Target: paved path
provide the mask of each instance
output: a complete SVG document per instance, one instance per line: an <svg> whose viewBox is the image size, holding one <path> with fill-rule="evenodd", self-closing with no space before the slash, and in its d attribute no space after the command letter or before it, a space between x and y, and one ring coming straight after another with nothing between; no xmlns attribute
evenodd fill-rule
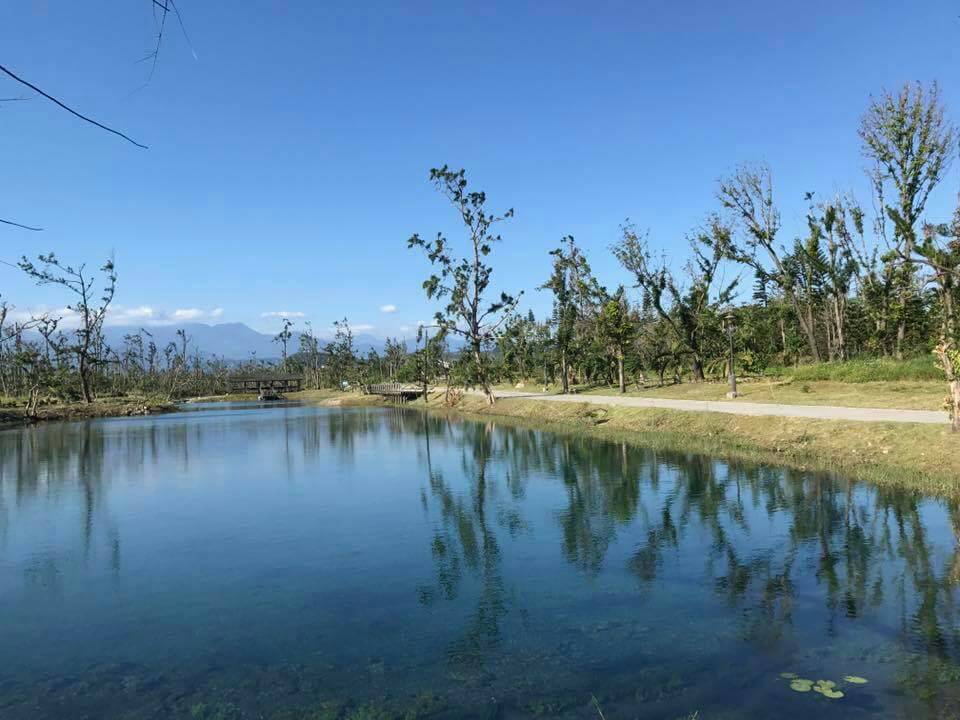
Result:
<svg viewBox="0 0 960 720"><path fill-rule="evenodd" d="M568 402L631 407L671 409L698 412L718 412L738 415L787 417L855 421L939 424L945 424L950 421L947 412L891 409L774 404L742 402L738 400L726 401L705 401L626 396L593 395L589 394L549 395L519 391L496 391L497 398L531 398L552 402Z"/></svg>

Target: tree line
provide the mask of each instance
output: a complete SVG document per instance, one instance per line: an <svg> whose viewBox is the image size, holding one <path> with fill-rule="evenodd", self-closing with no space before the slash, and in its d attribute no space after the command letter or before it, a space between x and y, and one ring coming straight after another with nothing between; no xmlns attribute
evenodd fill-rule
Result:
<svg viewBox="0 0 960 720"><path fill-rule="evenodd" d="M550 273L538 289L552 293L552 315L540 321L515 313L520 294L490 292L493 270L490 253L503 238L493 228L513 216L513 209L500 214L488 211L486 193L469 189L465 173L444 166L430 171L430 180L454 208L466 231L462 247L439 233L430 241L413 234L407 246L423 250L434 272L422 283L427 297L444 303L434 319L442 334L458 335L465 341L473 378L493 404L496 381L542 377L545 384L557 381L566 393L573 384L609 383L624 392L629 382L699 380L728 371L728 331L735 334L736 362L742 372L759 375L773 366L881 357L903 359L933 353L951 386L948 403L956 423L960 399L960 359L957 310L960 294L960 196L954 216L927 218L928 199L946 178L958 151L957 127L948 119L937 83L926 86L917 83L871 98L857 130L871 190L870 211L851 193L805 194L805 232L791 239L784 237L772 170L765 163L744 164L716 183L716 206L683 237L689 259L679 268L653 249L668 238L655 238L632 222L624 223L610 249L639 291L639 302L631 302L624 287L608 288L593 273L583 251L571 235L550 252ZM725 268L737 271L734 280L725 280Z"/></svg>
<svg viewBox="0 0 960 720"><path fill-rule="evenodd" d="M681 239L689 249L682 267L654 249L664 241L628 221L608 248L632 281L610 288L595 275L575 237L564 236L552 251L536 291L550 294L553 310L544 318L517 311L523 292L493 291L492 251L503 239L498 229L515 213L490 211L486 193L469 188L465 170L431 169L429 179L456 212L466 239L456 243L440 233L428 240L413 234L406 245L424 253L433 271L422 284L427 297L441 304L430 327L420 327L414 346L392 337L381 351L358 352L347 318L334 322L332 339L321 340L308 322L300 331L286 318L276 338L279 362L251 359L239 364L202 356L182 330L178 342L157 348L147 328L127 336L119 349L107 346L101 330L118 281L112 260L93 273L65 263L52 253L18 264L37 284L58 286L72 296L71 318L79 327L64 331L62 318L46 315L8 323L8 304L0 303L0 388L6 396L27 396L35 404L46 394L91 401L96 394L142 392L177 397L224 392L229 372L267 369L302 374L310 387L343 388L386 380L427 384L438 380L480 388L494 402L493 386L502 382L535 382L569 391L576 385L605 384L620 388L720 377L729 370L728 339L733 334L737 372L757 376L780 366L879 357L902 359L933 354L950 385L949 408L960 423L960 342L957 312L960 294L960 200L952 218L926 217L930 195L944 182L958 149L956 126L948 119L938 86L914 84L872 97L857 129L872 196L867 206L851 194L804 194L805 231L792 239L784 237L772 170L765 164L744 164L716 183L716 206Z"/></svg>

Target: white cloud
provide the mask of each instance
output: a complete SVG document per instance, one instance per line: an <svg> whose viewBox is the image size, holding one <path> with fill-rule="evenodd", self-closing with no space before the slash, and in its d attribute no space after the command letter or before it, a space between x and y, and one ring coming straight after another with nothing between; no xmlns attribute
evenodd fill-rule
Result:
<svg viewBox="0 0 960 720"><path fill-rule="evenodd" d="M181 308L170 312L145 305L130 307L117 304L110 307L105 320L105 326L158 326L189 322L207 322L219 319L224 313L223 308L217 308L207 311L196 308ZM43 304L23 309L14 309L8 316L9 320L23 322L35 317L46 315L60 319L59 328L65 330L77 328L80 323L79 316L74 310L64 307L50 307Z"/></svg>
<svg viewBox="0 0 960 720"><path fill-rule="evenodd" d="M355 332L368 332L374 330L375 326L371 324L358 324L349 326Z"/></svg>
<svg viewBox="0 0 960 720"><path fill-rule="evenodd" d="M392 304L388 304L380 307L380 312L390 314L397 312L397 306Z"/></svg>
<svg viewBox="0 0 960 720"><path fill-rule="evenodd" d="M279 310L281 311L268 311L261 313L261 317L266 318L302 318L306 317L306 313L299 311Z"/></svg>
<svg viewBox="0 0 960 720"><path fill-rule="evenodd" d="M142 306L134 308L124 308L115 310L113 314L115 319L118 315L131 319L149 319L154 317L156 313L154 309L148 306Z"/></svg>

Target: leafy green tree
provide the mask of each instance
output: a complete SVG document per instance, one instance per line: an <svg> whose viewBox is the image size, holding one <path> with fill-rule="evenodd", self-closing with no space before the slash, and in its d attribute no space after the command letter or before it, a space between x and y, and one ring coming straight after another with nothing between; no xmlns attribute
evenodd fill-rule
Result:
<svg viewBox="0 0 960 720"><path fill-rule="evenodd" d="M519 314L515 314L507 321L501 334L498 338L498 344L504 363L506 374L512 378L517 377L521 381L529 380L528 373L532 366L533 362L532 354L536 323L531 311L526 316Z"/></svg>
<svg viewBox="0 0 960 720"><path fill-rule="evenodd" d="M299 351L309 372L315 387L319 389L321 383L320 370L321 363L320 360L321 355L320 350L319 341L314 332L311 324L308 320L305 324L306 329L299 336L300 349Z"/></svg>
<svg viewBox="0 0 960 720"><path fill-rule="evenodd" d="M326 352L328 359L330 375L336 388L342 388L345 383L352 379L357 363L352 330L346 317L341 320L334 322L334 340L326 346Z"/></svg>
<svg viewBox="0 0 960 720"><path fill-rule="evenodd" d="M938 85L934 82L928 89L917 83L904 85L897 93L883 92L879 97L873 98L861 120L859 131L863 154L875 164L869 173L882 211L892 221L894 229L894 249L905 271L897 280L901 307L906 308L909 295L913 288L913 260L917 241L917 229L931 193L947 174L956 149L956 128L946 117ZM907 332L907 315L904 311L898 319L895 351L898 358L903 356L903 347ZM890 189L893 195L887 202Z"/></svg>
<svg viewBox="0 0 960 720"><path fill-rule="evenodd" d="M949 392L945 404L948 410L951 422L952 432L960 432L960 352L955 343L943 339L934 350L939 366L943 371L949 386Z"/></svg>
<svg viewBox="0 0 960 720"><path fill-rule="evenodd" d="M927 268L938 295L941 323L940 334L945 341L960 341L958 334L957 305L960 286L960 198L958 198L958 205L951 223L935 224L925 224L922 241L915 247L911 258L912 262Z"/></svg>
<svg viewBox="0 0 960 720"><path fill-rule="evenodd" d="M781 227L780 215L773 198L772 174L768 166L762 164L757 166L741 165L732 176L719 181L718 198L725 209L732 211L743 229L744 246L729 243L729 257L751 268L757 276L776 285L790 304L805 336L810 354L816 363L821 360L815 328L803 309L797 288L796 264L787 262L777 244L777 234Z"/></svg>
<svg viewBox="0 0 960 720"><path fill-rule="evenodd" d="M444 334L456 334L465 338L474 367L474 377L492 406L496 401L490 384L485 347L495 341L498 330L508 319L519 298L501 291L497 300L489 301L485 297L490 286L493 269L487 260L494 244L501 241L501 236L493 231L494 226L513 216L513 208L498 216L486 211L486 194L481 191L469 191L464 169L453 171L445 165L430 170L430 180L456 210L467 232L467 249L463 256L457 257L446 237L441 233L428 242L415 233L408 241L408 248L421 248L437 271L422 284L429 299L446 299L446 306L435 314L436 323Z"/></svg>
<svg viewBox="0 0 960 720"><path fill-rule="evenodd" d="M399 370L405 363L407 356L407 348L405 342L400 341L395 338L387 338L385 342L384 353L384 359L386 363L386 370L388 375L391 379L395 379Z"/></svg>
<svg viewBox="0 0 960 720"><path fill-rule="evenodd" d="M288 357L288 345L293 336L292 329L294 323L288 318L283 318L282 328L278 334L273 337L273 342L281 345L282 355L282 366L286 369Z"/></svg>
<svg viewBox="0 0 960 720"><path fill-rule="evenodd" d="M715 217L710 219L709 228L698 233L690 241L694 256L685 268L686 282L682 283L671 271L663 260L654 258L650 250L648 236L639 234L634 225L622 226L623 238L612 250L622 266L632 274L643 295L644 307L655 311L681 345L684 353L689 359L692 378L697 382L705 380L704 367L711 326L715 326L718 309L729 304L738 281L734 281L716 290L714 286L721 263L729 255L730 241L730 230Z"/></svg>
<svg viewBox="0 0 960 720"><path fill-rule="evenodd" d="M571 286L570 271L571 257L561 246L549 253L553 258L553 271L547 282L542 285L540 289L549 289L553 294L552 324L554 329L553 345L557 353L562 390L564 394L569 393L569 362L574 340L577 311ZM563 239L572 243L572 235Z"/></svg>
<svg viewBox="0 0 960 720"><path fill-rule="evenodd" d="M590 267L583 253L577 245L573 236L565 236L560 247L549 253L553 259L551 276L539 289L550 290L553 294L552 324L554 331L554 346L560 371L563 392L568 394L573 365L579 365L584 381L589 378L591 367L599 362L602 367L605 363L602 354L602 344L596 332L600 305L607 295L593 275Z"/></svg>
<svg viewBox="0 0 960 720"><path fill-rule="evenodd" d="M625 295L624 287L620 286L612 297L602 305L598 320L598 329L600 335L616 362L619 392L626 393L625 360L627 351L636 338L637 328Z"/></svg>

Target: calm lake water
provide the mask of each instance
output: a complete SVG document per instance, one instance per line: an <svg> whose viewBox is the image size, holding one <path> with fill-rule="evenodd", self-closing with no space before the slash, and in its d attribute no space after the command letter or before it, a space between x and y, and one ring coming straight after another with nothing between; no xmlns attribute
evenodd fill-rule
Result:
<svg viewBox="0 0 960 720"><path fill-rule="evenodd" d="M952 718L960 711L960 548L960 505L873 487L833 477L562 436L506 425L428 417L411 410L199 405L178 415L43 426L0 433L0 719L186 718L190 720L469 717L675 718ZM834 682L842 698L794 690L781 673Z"/></svg>

